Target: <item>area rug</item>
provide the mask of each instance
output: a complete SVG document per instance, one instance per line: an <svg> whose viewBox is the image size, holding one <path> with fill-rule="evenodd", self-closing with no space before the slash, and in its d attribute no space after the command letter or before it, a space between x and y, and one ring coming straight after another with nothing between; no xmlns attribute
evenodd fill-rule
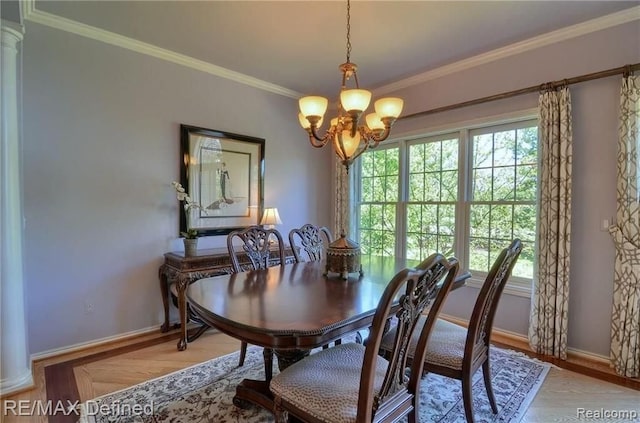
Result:
<svg viewBox="0 0 640 423"><path fill-rule="evenodd" d="M238 352L214 359L135 386L88 401L82 405L82 423L128 423L132 422L213 423L243 422L250 423L273 422L273 416L265 410L255 407L248 409L239 409L232 404L236 386L243 378L264 379L262 348L249 347L244 367L238 367ZM519 422L542 384L550 368L548 364L530 359L521 353L492 347L491 355L492 383L499 410L497 416L492 413L486 394L481 370L477 371L473 380L474 414L477 422ZM429 374L422 382L421 391L420 422L465 423L460 381ZM274 361L274 372L278 371Z"/></svg>

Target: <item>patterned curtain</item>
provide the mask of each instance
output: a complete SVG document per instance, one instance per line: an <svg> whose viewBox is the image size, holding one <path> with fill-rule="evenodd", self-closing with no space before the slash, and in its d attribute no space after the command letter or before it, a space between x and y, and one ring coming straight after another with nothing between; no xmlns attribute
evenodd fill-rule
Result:
<svg viewBox="0 0 640 423"><path fill-rule="evenodd" d="M334 225L333 229L334 239L338 239L343 231L348 238L350 234L350 180L349 175L346 171L345 166L338 160L334 156L335 178L335 202L336 206L334 216ZM352 164L351 169L354 168Z"/></svg>
<svg viewBox="0 0 640 423"><path fill-rule="evenodd" d="M611 362L616 372L623 376L636 378L640 376L640 202L640 79L636 76L624 76L621 93L617 172L617 205L616 224L610 227L610 232L614 240L616 251L614 278L614 291L611 336Z"/></svg>
<svg viewBox="0 0 640 423"><path fill-rule="evenodd" d="M541 153L538 248L539 252L537 275L534 285L529 331L529 341L532 348L538 353L566 359L567 341L568 306L570 264L572 144L571 105L569 89L564 86L557 89L554 87L540 94L539 103L539 136Z"/></svg>

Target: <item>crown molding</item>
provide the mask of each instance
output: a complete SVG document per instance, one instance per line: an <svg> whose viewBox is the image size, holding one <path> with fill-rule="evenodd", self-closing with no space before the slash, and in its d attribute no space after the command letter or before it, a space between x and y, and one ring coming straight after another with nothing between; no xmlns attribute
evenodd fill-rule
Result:
<svg viewBox="0 0 640 423"><path fill-rule="evenodd" d="M184 66L283 96L296 99L301 98L302 94L290 89L200 60L127 37L36 9L34 0L23 0L21 4L23 8L23 18L29 21L92 39ZM640 5L554 31L456 62L373 89L376 95L380 95L396 91L464 70L527 51L640 19Z"/></svg>
<svg viewBox="0 0 640 423"><path fill-rule="evenodd" d="M640 19L640 5L554 31L500 48L462 60L379 87L374 90L376 96L396 91L461 71L548 45L566 40Z"/></svg>
<svg viewBox="0 0 640 423"><path fill-rule="evenodd" d="M29 11L24 16L28 21L36 23L123 48L207 73L246 85L290 98L298 99L302 94L284 87L237 72L185 55L165 49L118 34L35 9L34 4L29 0L28 5L24 8Z"/></svg>

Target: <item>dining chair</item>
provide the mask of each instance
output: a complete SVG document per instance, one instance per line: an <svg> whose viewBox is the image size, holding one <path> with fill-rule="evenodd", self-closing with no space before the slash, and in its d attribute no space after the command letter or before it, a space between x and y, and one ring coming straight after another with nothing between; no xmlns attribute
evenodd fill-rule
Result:
<svg viewBox="0 0 640 423"><path fill-rule="evenodd" d="M273 264L272 249L277 248L277 256L279 260L278 264L285 265L285 256L283 239L280 233L275 229L266 229L259 226L251 226L246 228L234 231L228 234L227 239L227 246L232 266L233 272L237 273L246 270L252 270L265 269ZM248 343L242 340L239 361L239 366L243 366L246 356ZM244 254L249 260L249 264L243 268L239 261L239 254ZM268 362L267 354L265 354L265 371L270 373L272 366L272 362ZM235 240L239 240L242 247L241 251L236 248L234 244ZM275 239L276 243L271 242Z"/></svg>
<svg viewBox="0 0 640 423"><path fill-rule="evenodd" d="M433 324L429 323L420 328L419 341L419 360L415 360L407 376L406 351L419 317L425 308L430 305L428 322L434 322L449 291L458 268L457 260L450 261L438 254L434 254L413 269L405 269L396 274L387 286L376 308L371 331L367 344L347 343L317 352L283 370L271 380L270 389L274 396L274 413L278 423L287 422L291 415L298 421L314 423L357 422L394 422L407 415L410 423L416 422L420 406L419 393L424 351ZM393 351L388 360L378 355L380 345L387 320L394 315L398 322Z"/></svg>
<svg viewBox="0 0 640 423"><path fill-rule="evenodd" d="M520 239L514 239L508 248L503 249L493 264L478 294L467 328L455 324L442 319L436 321L424 355L423 375L434 373L461 381L466 422L473 423L472 378L478 368L482 367L485 387L493 413L498 411L491 383L490 366L490 340L494 317L503 290L522 249L522 245ZM395 327L385 335L381 348L385 355L392 351L395 331ZM411 343L408 353L409 361L418 357L418 352L423 354L415 338ZM418 322L419 326L424 325L428 318L421 317Z"/></svg>
<svg viewBox="0 0 640 423"><path fill-rule="evenodd" d="M311 224L306 224L301 227L293 229L289 232L289 242L291 247L295 247L297 245L295 242L297 236L300 240L301 249L305 253L309 261L320 261L324 258L323 253L325 249L325 245L329 245L333 239L330 231L325 227L321 227ZM293 252L295 260L297 263L305 261L299 250L296 248L292 248Z"/></svg>

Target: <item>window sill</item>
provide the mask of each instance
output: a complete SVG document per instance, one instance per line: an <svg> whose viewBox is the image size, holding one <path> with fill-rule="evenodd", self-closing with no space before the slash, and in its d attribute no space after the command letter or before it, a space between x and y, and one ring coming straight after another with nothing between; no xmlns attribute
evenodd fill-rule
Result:
<svg viewBox="0 0 640 423"><path fill-rule="evenodd" d="M503 293L509 295L523 297L527 298L531 298L532 291L530 286L520 283L517 281L515 282L507 283L504 289ZM480 289L484 283L484 279L472 276L472 277L468 279L465 285L469 287Z"/></svg>

